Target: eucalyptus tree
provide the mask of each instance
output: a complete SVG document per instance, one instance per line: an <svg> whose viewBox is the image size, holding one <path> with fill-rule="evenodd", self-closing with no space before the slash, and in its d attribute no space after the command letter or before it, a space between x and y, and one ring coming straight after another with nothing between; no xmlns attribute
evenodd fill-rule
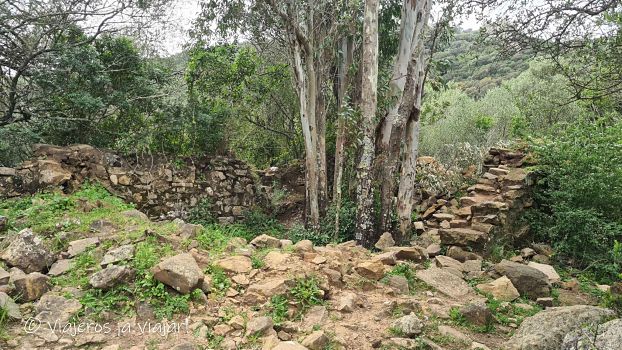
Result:
<svg viewBox="0 0 622 350"><path fill-rule="evenodd" d="M298 98L300 123L305 147L306 183L308 214L308 223L313 228L319 227L320 219L328 201L328 177L326 154L326 134L327 116L331 86L333 85L332 72L338 58L336 47L343 35L344 22L348 20L349 9L357 4L345 6L339 0L289 0L285 1L267 0L246 1L242 0L231 0L225 1L207 0L202 3L202 12L195 28L195 36L207 42L215 40L229 40L233 37L241 38L257 45L278 45L288 52Z"/></svg>

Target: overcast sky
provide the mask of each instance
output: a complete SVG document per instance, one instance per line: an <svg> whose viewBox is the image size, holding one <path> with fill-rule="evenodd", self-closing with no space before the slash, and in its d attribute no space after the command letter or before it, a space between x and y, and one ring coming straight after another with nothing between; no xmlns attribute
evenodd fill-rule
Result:
<svg viewBox="0 0 622 350"><path fill-rule="evenodd" d="M173 21L173 27L169 30L164 31L164 33L162 40L162 49L164 55L168 55L178 53L182 51L183 45L188 39L188 31L191 27L192 23L199 13L200 9L200 0L176 0L171 16ZM478 29L480 26L475 16L470 16L462 21L461 27L465 29Z"/></svg>

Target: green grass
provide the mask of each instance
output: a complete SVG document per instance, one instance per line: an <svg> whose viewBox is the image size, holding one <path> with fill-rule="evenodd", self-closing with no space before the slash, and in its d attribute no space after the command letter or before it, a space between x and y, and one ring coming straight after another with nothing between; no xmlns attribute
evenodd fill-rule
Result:
<svg viewBox="0 0 622 350"><path fill-rule="evenodd" d="M8 217L10 231L17 231L29 226L37 234L46 240L48 245L58 252L66 249L69 241L87 235L91 223L97 220L104 220L112 223L120 228L118 236L102 242L97 250L105 251L128 239L141 241L135 244L135 252L133 260L129 263L136 273L136 278L132 283L118 285L106 291L89 288L88 278L100 269L94 249L87 250L74 258L72 268L64 275L52 278L52 283L62 287L72 286L81 288L86 291L80 299L83 306L77 317L99 318L107 314L115 316L127 316L135 313L135 305L137 301L144 301L150 304L157 318L170 318L175 314L188 312L190 302L199 295L199 290L185 296L171 291L162 283L154 279L149 270L164 257L174 254L174 248L169 244L162 243L159 237L170 235L178 229L178 225L172 222L158 223L140 218L128 217L122 213L134 207L112 195L99 184L86 183L77 191L68 195L58 192L36 194L28 197L0 201L0 214ZM73 236L68 236L62 232L74 232Z"/></svg>
<svg viewBox="0 0 622 350"><path fill-rule="evenodd" d="M279 326L284 322L288 320L288 309L289 303L287 297L283 295L276 295L271 298L269 305L269 315L272 319L275 325Z"/></svg>
<svg viewBox="0 0 622 350"><path fill-rule="evenodd" d="M208 267L206 271L212 278L211 293L219 297L223 297L227 291L232 286L232 282L224 271L220 268L213 265Z"/></svg>
<svg viewBox="0 0 622 350"><path fill-rule="evenodd" d="M294 287L290 291L293 300L299 308L298 317L301 317L311 306L323 304L323 292L319 286L319 280L314 276L307 276L307 277L296 278Z"/></svg>
<svg viewBox="0 0 622 350"><path fill-rule="evenodd" d="M403 276L408 282L410 293L414 295L417 291L428 290L431 288L428 285L416 277L414 268L407 264L401 263L394 266L386 275L381 281L383 283L388 283L388 276Z"/></svg>

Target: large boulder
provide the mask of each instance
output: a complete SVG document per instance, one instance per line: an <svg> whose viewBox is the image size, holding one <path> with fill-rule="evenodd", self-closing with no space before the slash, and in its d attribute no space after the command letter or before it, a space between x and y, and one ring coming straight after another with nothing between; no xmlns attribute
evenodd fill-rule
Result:
<svg viewBox="0 0 622 350"><path fill-rule="evenodd" d="M494 266L495 271L500 275L508 277L522 296L528 297L534 300L541 297L546 297L550 296L550 288L549 277L539 270L522 264L513 262L507 260L503 260Z"/></svg>
<svg viewBox="0 0 622 350"><path fill-rule="evenodd" d="M531 317L525 319L517 331L504 346L504 349L511 350L559 350L562 344L565 335L571 332L579 329L587 325L594 325L599 324L602 320L615 315L614 311L607 309L593 306L581 305L572 306L549 308Z"/></svg>
<svg viewBox="0 0 622 350"><path fill-rule="evenodd" d="M204 274L194 259L191 254L186 253L167 258L162 261L151 270L155 279L173 288L177 291L183 294L187 294L201 285L204 278Z"/></svg>
<svg viewBox="0 0 622 350"><path fill-rule="evenodd" d="M614 350L622 348L622 319L615 319L598 326L599 327L588 327L568 333L563 339L562 350L591 350L595 349L602 350Z"/></svg>
<svg viewBox="0 0 622 350"><path fill-rule="evenodd" d="M253 246L257 248L280 248L281 246L281 241L278 239L274 237L264 234L261 235L256 237L249 243Z"/></svg>
<svg viewBox="0 0 622 350"><path fill-rule="evenodd" d="M425 270L420 270L416 272L416 277L440 292L452 298L463 300L475 297L475 294L470 287L462 278L457 276L447 269L433 267Z"/></svg>
<svg viewBox="0 0 622 350"><path fill-rule="evenodd" d="M42 239L34 234L31 229L27 228L19 232L17 236L12 241L0 258L5 261L8 265L17 267L27 273L34 272L40 272L50 266L55 261L55 257L43 243Z"/></svg>

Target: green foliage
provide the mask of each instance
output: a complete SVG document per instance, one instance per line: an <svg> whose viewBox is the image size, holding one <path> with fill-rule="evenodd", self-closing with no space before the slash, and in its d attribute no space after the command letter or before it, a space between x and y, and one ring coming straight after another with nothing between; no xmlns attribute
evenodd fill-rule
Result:
<svg viewBox="0 0 622 350"><path fill-rule="evenodd" d="M276 295L271 298L269 306L269 313L275 325L278 326L280 325L288 319L288 310L289 302L286 296L282 295Z"/></svg>
<svg viewBox="0 0 622 350"><path fill-rule="evenodd" d="M528 216L533 231L539 239L543 239L552 243L559 257L572 265L584 268L592 272L603 281L611 281L618 278L622 264L619 241L622 237L622 193L622 170L619 166L622 162L622 121L611 124L583 121L556 137L532 142L532 149L537 155L540 176L535 197L537 206Z"/></svg>
<svg viewBox="0 0 622 350"><path fill-rule="evenodd" d="M205 226L207 226L216 222L216 218L214 217L212 204L209 198L205 197L198 202L196 206L191 209L188 215L188 222L195 224L199 224Z"/></svg>
<svg viewBox="0 0 622 350"><path fill-rule="evenodd" d="M425 283L417 278L415 274L415 270L409 264L401 263L394 266L381 281L387 283L387 277L391 275L398 276L403 276L408 282L410 292L414 295L417 291L426 290L429 288Z"/></svg>
<svg viewBox="0 0 622 350"><path fill-rule="evenodd" d="M294 301L299 308L300 314L304 314L309 307L321 304L323 303L323 292L319 286L319 280L314 276L307 276L307 277L296 278L294 287L290 291Z"/></svg>
<svg viewBox="0 0 622 350"><path fill-rule="evenodd" d="M225 295L226 291L233 285L231 281L223 270L215 266L210 266L207 271L210 275L212 279L212 283L211 287L212 291L216 295L221 297Z"/></svg>
<svg viewBox="0 0 622 350"><path fill-rule="evenodd" d="M286 236L294 242L302 240L310 240L316 245L325 245L331 243L338 243L354 239L354 234L356 222L356 207L354 203L346 199L342 203L339 218L339 232L335 233L335 219L336 209L334 206L330 206L327 211L325 216L321 220L319 230L310 230L299 224L294 226L287 231Z"/></svg>

